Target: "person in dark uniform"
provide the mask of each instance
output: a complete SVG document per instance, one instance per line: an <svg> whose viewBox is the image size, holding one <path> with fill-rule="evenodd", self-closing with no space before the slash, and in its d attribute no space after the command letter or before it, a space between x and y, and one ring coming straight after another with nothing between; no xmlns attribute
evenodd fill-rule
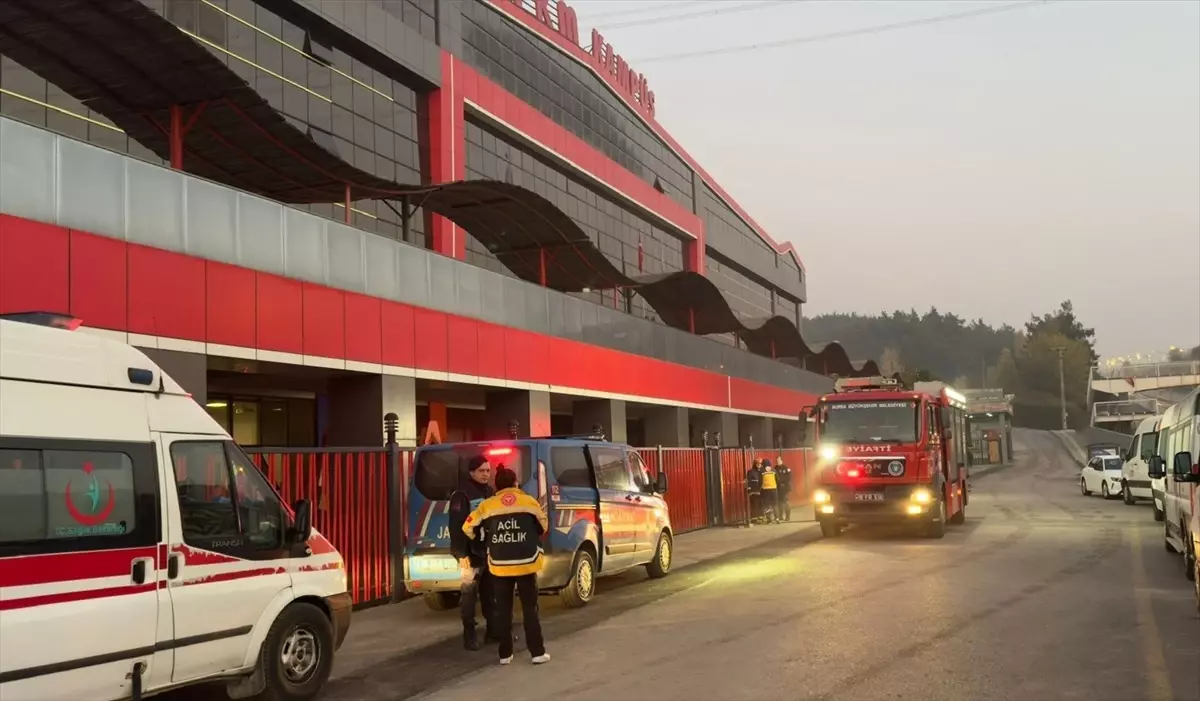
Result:
<svg viewBox="0 0 1200 701"><path fill-rule="evenodd" d="M497 640L492 619L494 611L494 582L486 565L486 546L481 537L471 538L464 532L463 527L469 515L495 492L490 486L491 468L486 456L474 456L469 462L467 479L460 480L459 489L453 493L450 500L449 527L452 553L459 560L463 581L460 591L464 646L467 650L478 650L480 646L477 638L475 612L478 600L486 626L485 641L490 642Z"/></svg>
<svg viewBox="0 0 1200 701"><path fill-rule="evenodd" d="M786 521L790 521L791 512L790 503L790 496L792 485L792 470L781 462L775 469L778 488L778 500L777 509L781 520Z"/></svg>
<svg viewBox="0 0 1200 701"><path fill-rule="evenodd" d="M762 486L761 471L761 461L756 459L749 470L747 471L745 479L749 505L748 525L752 525L753 523L761 518L761 490Z"/></svg>
<svg viewBox="0 0 1200 701"><path fill-rule="evenodd" d="M540 543L541 536L548 531L547 516L538 501L518 488L516 473L502 467L496 471L496 494L482 502L466 519L461 530L473 540L482 528L487 549L487 567L494 578L495 608L493 620L500 641L499 652L500 664L507 665L513 661L513 645L512 626L514 591L520 599L527 646L534 664L542 664L551 660L545 649L539 617L537 573L543 568L543 553Z"/></svg>

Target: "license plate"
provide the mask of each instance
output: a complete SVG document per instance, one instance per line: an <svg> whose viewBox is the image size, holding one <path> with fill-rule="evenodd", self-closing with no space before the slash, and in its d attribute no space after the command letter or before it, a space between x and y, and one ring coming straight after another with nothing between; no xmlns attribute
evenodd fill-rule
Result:
<svg viewBox="0 0 1200 701"><path fill-rule="evenodd" d="M855 501L883 501L885 496L881 493L857 493L853 496Z"/></svg>
<svg viewBox="0 0 1200 701"><path fill-rule="evenodd" d="M409 558L409 579L442 579L459 576L459 568L458 561L451 555L427 555Z"/></svg>

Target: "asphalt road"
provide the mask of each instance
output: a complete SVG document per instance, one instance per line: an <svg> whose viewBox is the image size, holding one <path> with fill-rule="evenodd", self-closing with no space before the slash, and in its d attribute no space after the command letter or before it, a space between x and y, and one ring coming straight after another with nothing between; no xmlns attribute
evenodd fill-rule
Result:
<svg viewBox="0 0 1200 701"><path fill-rule="evenodd" d="M1158 701L1200 699L1200 621L1179 558L1164 552L1161 525L1153 521L1149 508L1079 494L1077 471L1055 436L1033 432L1017 432L1017 463L980 478L974 484L966 522L938 541L879 531L848 531L841 539L821 540L813 528L715 562L702 563L652 583L639 576L609 584L591 606L575 612L547 609L544 627L553 661L535 668L521 651L512 667L497 666L494 648L467 654L456 640L438 644L330 683L321 701L372 701L389 699L570 699L574 701L705 699L1019 700Z"/></svg>

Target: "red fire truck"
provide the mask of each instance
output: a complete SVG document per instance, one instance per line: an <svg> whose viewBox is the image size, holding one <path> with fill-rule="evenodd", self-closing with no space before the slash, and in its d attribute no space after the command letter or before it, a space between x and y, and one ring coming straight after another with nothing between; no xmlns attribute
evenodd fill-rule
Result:
<svg viewBox="0 0 1200 701"><path fill-rule="evenodd" d="M941 383L919 383L909 390L893 379L871 377L838 379L833 390L801 415L802 425L813 420L818 458L817 482L813 494L814 509L824 537L837 537L848 524L912 523L928 537L943 538L947 523L962 524L966 516L968 458L965 396Z"/></svg>

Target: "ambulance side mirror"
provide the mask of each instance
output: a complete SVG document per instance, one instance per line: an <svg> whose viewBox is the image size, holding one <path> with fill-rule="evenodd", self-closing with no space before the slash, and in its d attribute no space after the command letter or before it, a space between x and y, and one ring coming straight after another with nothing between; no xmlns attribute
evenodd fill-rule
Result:
<svg viewBox="0 0 1200 701"><path fill-rule="evenodd" d="M293 504L294 518L293 538L296 543L306 543L312 534L312 520L311 501L302 498Z"/></svg>

